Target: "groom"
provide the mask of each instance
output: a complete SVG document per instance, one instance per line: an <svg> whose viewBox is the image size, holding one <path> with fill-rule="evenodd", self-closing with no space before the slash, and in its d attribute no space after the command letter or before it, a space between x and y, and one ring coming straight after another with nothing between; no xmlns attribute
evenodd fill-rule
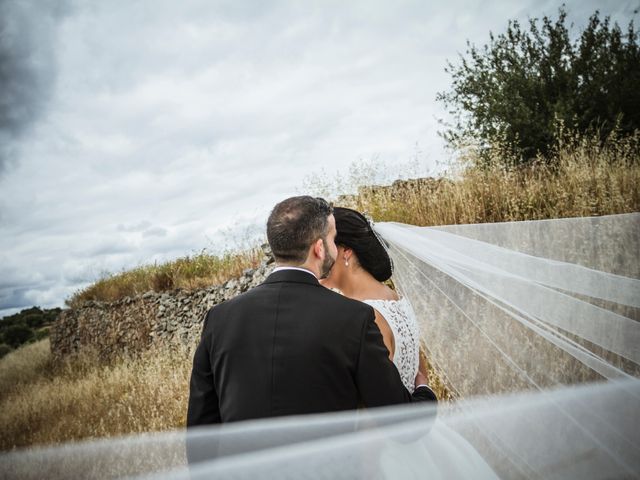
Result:
<svg viewBox="0 0 640 480"><path fill-rule="evenodd" d="M215 306L206 314L201 340L194 357L187 417L187 427L275 416L315 413L354 409L361 405L372 407L436 399L428 386L420 386L412 393L406 390L383 342L381 334L374 321L374 311L370 306L342 296L321 286L317 280L328 275L337 255L335 222L330 205L321 198L301 196L286 199L275 206L267 222L268 241L276 259L277 267L264 283L240 296ZM419 374L416 383L425 383Z"/></svg>

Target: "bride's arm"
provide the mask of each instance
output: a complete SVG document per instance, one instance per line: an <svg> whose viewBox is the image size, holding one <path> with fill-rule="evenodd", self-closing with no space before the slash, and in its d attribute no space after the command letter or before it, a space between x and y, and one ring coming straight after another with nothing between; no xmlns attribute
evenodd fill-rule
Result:
<svg viewBox="0 0 640 480"><path fill-rule="evenodd" d="M422 344L419 348L419 364L418 368L419 372L423 374L426 377L428 377L428 372L429 370L427 366L426 359L426 354L424 350Z"/></svg>
<svg viewBox="0 0 640 480"><path fill-rule="evenodd" d="M388 323L384 317L374 308L375 318L375 322L379 329L383 337L383 341L389 352L389 359L393 361L395 350L395 341L393 333Z"/></svg>
<svg viewBox="0 0 640 480"><path fill-rule="evenodd" d="M415 381L415 386L422 385L429 385L430 376L429 373L429 369L426 360L426 355L424 349L420 344L418 358L419 356L418 372Z"/></svg>

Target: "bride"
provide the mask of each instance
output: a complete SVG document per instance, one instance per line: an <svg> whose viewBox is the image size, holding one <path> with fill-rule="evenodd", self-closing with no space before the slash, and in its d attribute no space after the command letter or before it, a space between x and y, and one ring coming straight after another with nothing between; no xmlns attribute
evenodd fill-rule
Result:
<svg viewBox="0 0 640 480"><path fill-rule="evenodd" d="M389 357L397 367L404 385L411 392L417 385L426 384L426 367L420 363L418 327L411 306L406 299L400 298L396 292L383 283L391 277L393 270L392 262L382 240L376 235L370 223L361 213L348 208L334 207L337 234L335 241L338 248L337 258L327 278L321 281L324 286L338 290L345 296L367 303L374 308L376 323L382 335L384 343L389 352Z"/></svg>
<svg viewBox="0 0 640 480"><path fill-rule="evenodd" d="M339 290L343 295L367 303L374 308L375 320L380 330L390 358L398 369L403 383L408 390L427 383L427 368L420 354L420 336L415 314L408 300L383 283L390 278L393 272L393 264L383 240L376 234L371 223L360 213L349 208L334 207L337 234L335 241L338 248L337 258L327 278L320 282L326 287ZM442 472L443 478L497 478L491 468L464 438L437 420L428 434L410 443L391 442L383 449L380 459L380 467L389 478L403 478L422 477L426 468L430 472Z"/></svg>

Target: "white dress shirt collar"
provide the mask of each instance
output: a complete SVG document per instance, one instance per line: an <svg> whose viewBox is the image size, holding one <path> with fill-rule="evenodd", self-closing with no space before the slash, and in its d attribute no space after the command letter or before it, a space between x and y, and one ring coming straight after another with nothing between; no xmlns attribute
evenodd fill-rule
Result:
<svg viewBox="0 0 640 480"><path fill-rule="evenodd" d="M308 273L312 275L313 277L317 279L316 275L311 271L307 269L299 267L287 266L276 266L273 271L272 273L283 270L296 270Z"/></svg>

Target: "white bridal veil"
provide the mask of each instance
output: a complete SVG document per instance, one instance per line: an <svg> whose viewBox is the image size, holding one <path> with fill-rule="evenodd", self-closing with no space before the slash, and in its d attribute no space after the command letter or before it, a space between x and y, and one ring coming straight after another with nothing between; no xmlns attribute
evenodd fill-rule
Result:
<svg viewBox="0 0 640 480"><path fill-rule="evenodd" d="M395 267L393 280L415 309L428 359L457 400L447 404L402 406L364 411L251 421L185 432L160 433L13 452L0 456L1 478L120 478L124 477L205 478L639 478L640 473L640 213L613 216L429 228L390 223L376 225L379 234L388 242ZM187 468L185 450L188 445L191 457L199 460Z"/></svg>

